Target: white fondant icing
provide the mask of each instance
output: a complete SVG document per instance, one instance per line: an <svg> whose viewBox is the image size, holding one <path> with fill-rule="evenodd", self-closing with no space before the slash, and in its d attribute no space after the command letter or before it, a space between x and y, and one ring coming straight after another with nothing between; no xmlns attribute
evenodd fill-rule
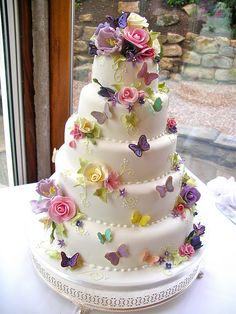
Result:
<svg viewBox="0 0 236 314"><path fill-rule="evenodd" d="M75 252L80 252L86 263L106 267L112 270L115 268L118 270L137 267L141 267L145 264L141 258L144 248L148 250L154 255L163 256L166 250L172 250L177 248L182 244L192 228L192 214L187 212L185 221L178 217L176 218L170 217L164 220L157 225L152 225L145 227L121 229L117 227L112 227L112 232L114 236L112 241L101 244L97 236L98 232L104 233L104 228L102 225L86 221L85 223L85 227L91 235L85 239L79 238L74 226L69 223L65 223L69 241L67 246L63 249L68 256L72 256ZM129 253L129 257L121 257L118 265L114 266L104 257L106 253L116 251L123 242L127 245Z"/></svg>
<svg viewBox="0 0 236 314"><path fill-rule="evenodd" d="M170 141L170 136L170 135L165 135L155 140L149 141L150 147L148 151L143 152L142 157L137 157L134 153L128 146L126 143L113 143L101 139L97 140L97 145L90 144L89 149L88 149L84 139L77 141L77 145L76 148L70 148L68 139L60 149L56 157L56 171L62 171L69 167L75 171L77 171L80 167L80 162L79 157L82 157L87 160L99 162L120 173L123 159L127 160L127 167L130 168L131 173L127 171L121 175L124 182L134 182L147 180L151 180L152 178L156 178L170 171L171 165L170 155L175 152L177 135L172 134L171 137L174 140Z"/></svg>
<svg viewBox="0 0 236 314"><path fill-rule="evenodd" d="M138 62L134 64L127 61L120 63L119 69L112 56L98 56L100 57L95 56L92 69L92 79L97 79L103 87L108 87L113 88L113 84L122 84L122 86L132 86L135 82L140 81L141 85L139 89L145 89L146 85L144 84L142 79L137 79L137 75L141 68L142 68L143 62ZM150 59L145 61L148 67L148 72L158 73L158 65ZM150 85L155 91L158 83L158 79L154 79Z"/></svg>
<svg viewBox="0 0 236 314"><path fill-rule="evenodd" d="M146 104L140 105L135 105L135 112L139 121L135 130L129 132L122 122L122 116L128 113L127 106L121 105L117 103L116 106L110 106L112 114L112 118L106 120L104 124L101 126L103 135L103 137L108 138L115 141L118 140L126 141L137 140L141 134L145 134L149 139L157 136L164 132L166 128L168 101L168 95L163 93L155 93L156 98L160 97L162 101L162 108L160 112L153 113L150 108L150 105ZM78 114L73 115L67 122L65 130L66 139L69 135L69 131L73 128L74 122L78 117L86 117L87 119L96 121L90 112L96 111L103 112L105 104L108 99L98 95L99 85L94 83L92 83L85 86L82 90L80 96L80 100L78 108ZM71 135L69 139L72 139Z"/></svg>

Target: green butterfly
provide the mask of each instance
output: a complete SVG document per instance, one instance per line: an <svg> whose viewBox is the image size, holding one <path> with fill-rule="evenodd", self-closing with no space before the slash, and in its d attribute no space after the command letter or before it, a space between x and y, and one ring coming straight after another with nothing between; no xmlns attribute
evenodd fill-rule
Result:
<svg viewBox="0 0 236 314"><path fill-rule="evenodd" d="M154 111L157 112L161 111L162 107L162 101L160 97L156 98L156 99L153 105L153 107Z"/></svg>
<svg viewBox="0 0 236 314"><path fill-rule="evenodd" d="M168 93L169 91L169 89L165 82L162 82L158 83L158 91L162 93Z"/></svg>
<svg viewBox="0 0 236 314"><path fill-rule="evenodd" d="M112 233L110 228L109 228L107 229L106 229L104 234L103 234L99 232L97 234L99 240L101 244L104 244L107 240L107 242L111 242L112 240Z"/></svg>

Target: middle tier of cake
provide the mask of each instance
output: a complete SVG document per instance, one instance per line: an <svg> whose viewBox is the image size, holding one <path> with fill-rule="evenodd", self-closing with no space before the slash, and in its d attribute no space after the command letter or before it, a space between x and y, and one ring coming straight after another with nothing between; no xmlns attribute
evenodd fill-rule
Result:
<svg viewBox="0 0 236 314"><path fill-rule="evenodd" d="M59 185L67 196L74 200L80 211L86 215L88 220L104 223L104 225L131 225L131 217L133 212L137 211L142 215L150 215L150 223L160 220L171 214L180 191L183 172L182 168L178 171L172 170L168 161L169 154L173 152L173 149L167 152L162 164L168 164L164 172L161 172L163 166L160 166L161 149L158 144L160 140L156 140L152 145L158 147L152 163L146 159L147 154L141 158L136 157L133 152L127 149L127 161L121 165L124 154L120 152L122 144L106 143L109 152L99 145L104 145L104 141L99 140L94 156L91 154L86 155L86 147L83 143L80 147L73 149L64 144L57 153L56 158L56 180ZM117 172L121 174L121 184L119 189L107 194L107 202L102 201L95 193L100 183L81 182L81 177L78 170L80 169L80 156L87 157L90 161L107 165L108 155L113 167ZM170 176L172 180L173 191L167 191L165 197L161 196L156 187L165 185ZM131 180L132 168L136 171L136 180ZM128 159L134 155L134 161ZM125 196L119 191L125 190ZM137 181L139 177L146 180ZM167 147L173 144L169 141ZM118 161L114 165L114 159ZM117 154L120 156L120 162L119 160ZM146 160L146 166L145 163L142 158ZM156 158L159 162L154 162ZM103 154L103 159L100 158ZM113 147L116 147L115 151Z"/></svg>

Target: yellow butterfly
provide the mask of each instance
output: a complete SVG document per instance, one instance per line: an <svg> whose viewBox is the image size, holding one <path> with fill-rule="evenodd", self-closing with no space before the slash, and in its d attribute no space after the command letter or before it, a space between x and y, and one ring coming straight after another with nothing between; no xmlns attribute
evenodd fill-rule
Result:
<svg viewBox="0 0 236 314"><path fill-rule="evenodd" d="M136 211L136 210L132 212L131 219L131 223L134 224L140 224L138 225L143 227L146 226L149 222L151 218L149 215L144 215L142 216L139 211Z"/></svg>

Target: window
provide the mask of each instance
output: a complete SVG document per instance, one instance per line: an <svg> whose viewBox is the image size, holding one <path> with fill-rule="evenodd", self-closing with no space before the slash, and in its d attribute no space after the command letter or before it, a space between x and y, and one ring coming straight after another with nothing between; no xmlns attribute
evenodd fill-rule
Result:
<svg viewBox="0 0 236 314"><path fill-rule="evenodd" d="M236 9L234 1L226 0L221 2L217 1L183 1L173 0L161 1L157 0L143 1L103 1L81 0L75 2L74 33L73 108L76 112L79 102L79 95L82 88L90 81L93 58L88 55L88 43L98 24L104 21L105 15L118 16L121 11L132 11L146 17L150 24L150 29L160 32L159 39L162 45L163 55L160 64L160 81L165 80L170 89L169 98L169 116L175 118L178 124L178 139L177 150L184 159L187 167L201 179L206 182L220 175L227 177L236 176L236 109L235 104L236 90Z"/></svg>

